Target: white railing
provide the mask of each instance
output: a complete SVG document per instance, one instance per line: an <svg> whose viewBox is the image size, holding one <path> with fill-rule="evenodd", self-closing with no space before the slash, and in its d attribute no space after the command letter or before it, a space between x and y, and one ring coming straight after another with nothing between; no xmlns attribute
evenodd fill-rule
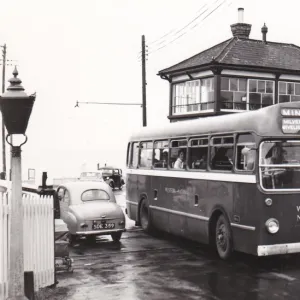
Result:
<svg viewBox="0 0 300 300"><path fill-rule="evenodd" d="M54 232L53 209L53 198L49 196L40 196L33 194L24 194L22 199L24 211L23 225L24 233L24 271L34 271L34 286L36 291L41 288L54 284L54 277L55 273L54 264ZM10 212L9 203L7 194L0 193L0 299L4 299L7 295L8 279L8 272L9 230L8 226L9 222Z"/></svg>

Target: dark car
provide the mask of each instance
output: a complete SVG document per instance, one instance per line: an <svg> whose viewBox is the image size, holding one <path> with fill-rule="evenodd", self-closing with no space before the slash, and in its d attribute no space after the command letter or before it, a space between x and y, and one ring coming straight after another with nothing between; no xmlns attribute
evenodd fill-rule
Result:
<svg viewBox="0 0 300 300"><path fill-rule="evenodd" d="M122 171L121 169L109 166L104 166L106 167L99 167L98 170L102 172L103 178L104 179L106 183L108 183L111 188L113 189L117 188L121 190L123 185L125 184L125 183L122 176Z"/></svg>

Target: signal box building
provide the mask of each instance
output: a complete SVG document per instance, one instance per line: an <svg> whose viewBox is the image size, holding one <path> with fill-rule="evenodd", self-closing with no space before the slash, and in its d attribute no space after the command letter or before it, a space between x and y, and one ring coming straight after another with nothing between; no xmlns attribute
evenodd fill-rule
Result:
<svg viewBox="0 0 300 300"><path fill-rule="evenodd" d="M171 122L201 117L219 115L257 109L278 103L300 101L300 47L290 44L271 42L267 40L267 28L265 24L262 28L262 40L250 39L251 25L243 22L243 9L239 8L239 16L238 23L231 25L233 37L189 58L163 70L159 71L158 75L170 83L169 118Z"/></svg>

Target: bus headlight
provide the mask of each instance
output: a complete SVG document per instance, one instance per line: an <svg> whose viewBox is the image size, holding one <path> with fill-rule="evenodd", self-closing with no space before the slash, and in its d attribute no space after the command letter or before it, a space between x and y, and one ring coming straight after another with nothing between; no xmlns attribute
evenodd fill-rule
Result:
<svg viewBox="0 0 300 300"><path fill-rule="evenodd" d="M273 218L269 219L268 219L265 224L266 228L269 233L274 234L278 232L279 228L279 224L278 220L277 220Z"/></svg>

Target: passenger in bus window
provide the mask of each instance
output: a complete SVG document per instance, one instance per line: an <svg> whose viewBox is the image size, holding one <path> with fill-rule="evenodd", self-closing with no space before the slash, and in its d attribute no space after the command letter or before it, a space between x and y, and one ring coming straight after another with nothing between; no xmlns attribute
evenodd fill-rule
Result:
<svg viewBox="0 0 300 300"><path fill-rule="evenodd" d="M184 152L181 150L179 153L178 157L174 164L174 167L172 168L177 169L183 169L184 167Z"/></svg>
<svg viewBox="0 0 300 300"><path fill-rule="evenodd" d="M231 170L232 168L232 163L226 154L229 149L224 147L219 147L221 148L216 149L216 153L212 160L212 167L213 169L222 170Z"/></svg>
<svg viewBox="0 0 300 300"><path fill-rule="evenodd" d="M281 143L275 143L275 144L268 152L265 157L267 165L268 164L280 164L284 163L285 159L285 152L282 147Z"/></svg>
<svg viewBox="0 0 300 300"><path fill-rule="evenodd" d="M254 169L255 161L255 151L252 149L246 146L242 149L242 155L244 155L244 170L252 170Z"/></svg>
<svg viewBox="0 0 300 300"><path fill-rule="evenodd" d="M207 165L207 155L205 152L200 159L196 159L192 164L192 168L195 169L206 169Z"/></svg>

